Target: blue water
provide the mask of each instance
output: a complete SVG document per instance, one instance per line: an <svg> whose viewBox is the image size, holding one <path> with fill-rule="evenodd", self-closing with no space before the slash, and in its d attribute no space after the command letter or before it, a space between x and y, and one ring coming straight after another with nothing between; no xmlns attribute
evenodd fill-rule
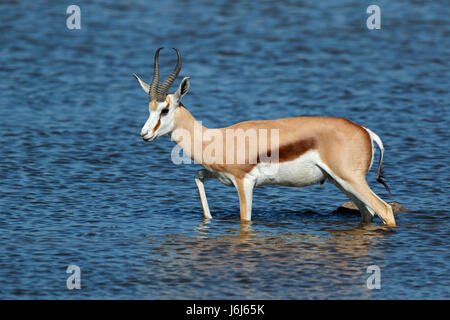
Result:
<svg viewBox="0 0 450 320"><path fill-rule="evenodd" d="M381 9L381 30L366 29L367 8L373 1L141 1L125 4L114 1L61 1L3 1L0 7L0 299L444 299L450 299L449 253L450 175L448 156L450 29L448 22L450 11L446 1L376 1ZM397 229L383 229L377 217L372 225L360 226L360 216L332 212L347 198L330 183L305 188L263 187L255 189L251 224L242 224L239 219L239 205L236 191L213 180L205 183L213 219L205 223L193 177L199 165L173 165L170 156L173 144L167 136L146 144L138 135L148 115L147 98L131 75L135 73L151 82L153 53L160 46L165 47L160 57L162 77L172 70L176 57L170 47L177 47L183 55L183 68L172 90L183 76L191 76L191 90L182 102L206 127L224 127L240 121L307 115L342 116L371 129L381 137L385 146L384 169L393 194L392 200L376 179L375 167L367 177L374 191L388 202L397 201L409 211L397 214ZM66 7L72 3L81 7L81 30L66 29ZM67 290L67 266L74 264L81 268L81 290ZM369 290L366 285L369 265L379 265L381 272L381 289Z"/></svg>

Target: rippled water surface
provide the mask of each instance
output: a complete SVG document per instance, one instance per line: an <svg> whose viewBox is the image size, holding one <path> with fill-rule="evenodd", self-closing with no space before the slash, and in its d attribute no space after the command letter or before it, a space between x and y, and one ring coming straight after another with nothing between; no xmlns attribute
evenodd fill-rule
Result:
<svg viewBox="0 0 450 320"><path fill-rule="evenodd" d="M68 2L38 1L4 1L0 6L0 298L5 299L195 299L432 299L449 299L449 178L448 152L450 31L448 4L443 1L376 1L381 8L382 30L368 30L366 24L368 1L154 1L134 1L129 5L112 1L76 1L81 9L81 30L66 29ZM205 183L213 219L205 222L193 177L199 165L174 165L170 158L173 144L167 136L146 144L138 134L148 115L147 98L131 75L136 73L151 82L153 53L160 46L167 48L161 52L161 73L167 76L176 61L171 47L179 48L183 56L183 69L172 90L183 76L191 76L191 92L184 97L184 104L206 127L224 127L240 121L307 115L343 116L374 130L383 140L386 149L384 167L393 198L375 180L375 168L368 174L368 182L382 199L399 202L410 211L396 214L398 229L383 229L378 217L372 225L360 226L360 216L332 212L347 198L330 183L305 188L263 187L255 189L252 223L240 224L237 191L212 180ZM81 267L81 289L69 291L66 286L68 264ZM379 265L381 272L381 290L369 290L366 285L369 265Z"/></svg>

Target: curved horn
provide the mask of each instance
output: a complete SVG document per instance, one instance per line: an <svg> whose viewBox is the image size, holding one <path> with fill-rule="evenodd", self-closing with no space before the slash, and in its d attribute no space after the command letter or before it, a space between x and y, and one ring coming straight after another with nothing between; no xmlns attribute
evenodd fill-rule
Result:
<svg viewBox="0 0 450 320"><path fill-rule="evenodd" d="M182 62L180 53L179 53L178 49L174 48L173 48L176 52L178 57L177 59L177 63L173 71L161 85L158 90L157 99L159 102L165 101L169 87L170 87L178 75L181 69Z"/></svg>
<svg viewBox="0 0 450 320"><path fill-rule="evenodd" d="M158 48L155 54L154 61L154 69L153 78L150 89L149 96L150 100L153 100L157 98L158 87L159 77L159 61L158 63L159 51L164 48Z"/></svg>

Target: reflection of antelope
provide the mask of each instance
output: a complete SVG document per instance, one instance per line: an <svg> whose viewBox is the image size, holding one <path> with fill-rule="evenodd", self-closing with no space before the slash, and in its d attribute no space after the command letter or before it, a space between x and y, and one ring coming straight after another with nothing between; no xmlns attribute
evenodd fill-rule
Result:
<svg viewBox="0 0 450 320"><path fill-rule="evenodd" d="M146 141L151 141L162 135L167 134L183 149L185 153L206 169L199 171L195 177L205 218L211 218L203 183L205 179L216 178L226 185L236 186L239 196L241 221L251 221L252 194L254 187L262 185L306 186L329 180L348 196L360 209L363 222L371 221L375 213L389 226L395 226L392 208L372 192L366 181L365 177L372 164L374 155L374 142L380 147L380 157L377 180L387 186L381 178L381 169L384 148L380 138L370 130L343 118L325 117L298 117L273 120L241 122L227 128L211 129L202 126L181 103L181 99L189 90L189 77L184 77L174 95L166 93L181 69L181 57L179 51L175 48L178 58L176 67L164 82L158 87L159 73L158 56L161 48L156 51L153 79L150 86L134 75L150 99L149 107L150 115L142 129L141 136ZM202 154L194 153L194 146L199 144L204 150L214 141L202 139L206 135L213 137L226 137L225 130L277 130L279 141L264 151L259 146L250 148L249 144L235 146L224 140L219 141L223 149L223 158L229 153L245 155L246 163L231 163L223 161L203 161ZM278 155L276 163L263 162L262 151ZM267 174L267 166L276 167L277 171ZM186 132L183 138L175 132Z"/></svg>

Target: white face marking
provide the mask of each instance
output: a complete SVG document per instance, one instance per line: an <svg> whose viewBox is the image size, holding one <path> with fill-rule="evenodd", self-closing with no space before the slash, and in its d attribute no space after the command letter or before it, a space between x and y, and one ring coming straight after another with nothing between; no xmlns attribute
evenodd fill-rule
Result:
<svg viewBox="0 0 450 320"><path fill-rule="evenodd" d="M158 137L172 132L174 128L174 113L176 109L180 104L181 99L189 90L189 77L184 77L179 87L174 94L168 94L166 97L166 101L161 102L153 101L149 102L149 112L150 114L146 122L141 130L141 136L146 141L152 141ZM138 76L134 75L143 89L147 94L150 90L149 85L140 80Z"/></svg>
<svg viewBox="0 0 450 320"><path fill-rule="evenodd" d="M171 132L173 129L173 116L175 108L168 101L171 101L169 99L163 102L156 102L156 109L152 110L150 102L149 107L149 111L150 115L143 127L141 131L141 135L144 140L149 142L152 141L158 137Z"/></svg>

